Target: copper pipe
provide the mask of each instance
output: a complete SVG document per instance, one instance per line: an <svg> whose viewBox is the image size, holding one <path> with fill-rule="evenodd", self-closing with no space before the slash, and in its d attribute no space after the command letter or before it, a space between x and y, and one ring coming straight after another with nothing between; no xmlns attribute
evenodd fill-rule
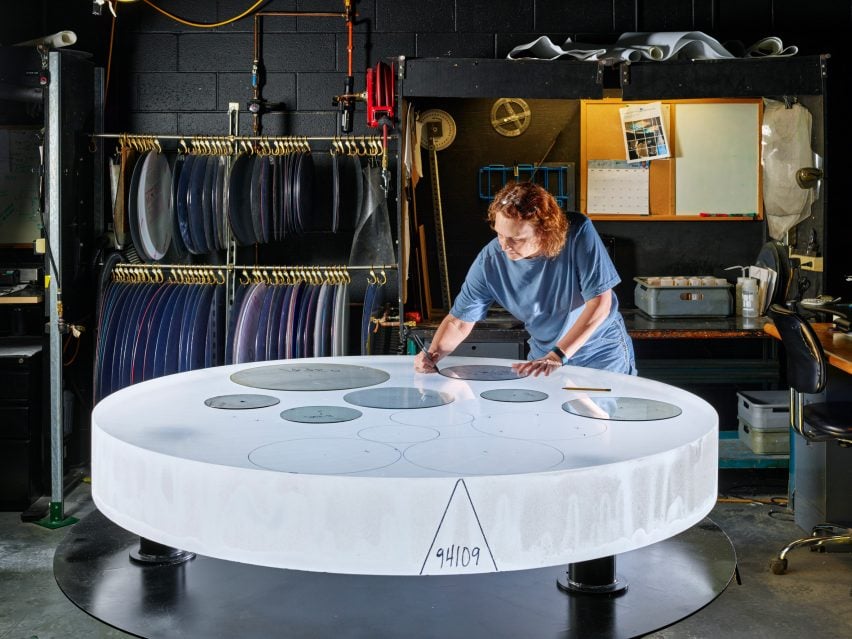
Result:
<svg viewBox="0 0 852 639"><path fill-rule="evenodd" d="M353 32L354 18L353 9L351 4L351 0L344 0L344 4L346 8L345 19L347 24L348 38L347 50L348 60L347 75L352 77L353 73Z"/></svg>
<svg viewBox="0 0 852 639"><path fill-rule="evenodd" d="M282 11L258 12L254 14L253 45L254 56L253 64L258 74L257 82L252 91L252 101L261 102L260 66L261 62L260 41L260 20L262 16L281 17L337 17L344 18L349 26L349 42L348 46L349 62L349 75L352 76L352 25L354 14L350 5L351 0L343 0L347 10L341 13L333 12ZM252 122L252 131L255 136L260 134L260 113L253 113Z"/></svg>
<svg viewBox="0 0 852 639"><path fill-rule="evenodd" d="M346 18L347 14L344 12L339 13L335 12L309 12L292 11L288 12L259 12L254 15L259 15L266 16L293 17L339 17Z"/></svg>

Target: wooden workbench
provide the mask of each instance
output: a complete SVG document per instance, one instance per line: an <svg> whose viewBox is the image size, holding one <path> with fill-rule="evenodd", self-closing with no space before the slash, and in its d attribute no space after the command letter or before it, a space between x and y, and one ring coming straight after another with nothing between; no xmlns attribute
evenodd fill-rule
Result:
<svg viewBox="0 0 852 639"><path fill-rule="evenodd" d="M840 332L834 331L831 323L810 323L822 346L829 364L852 375L852 335ZM780 336L774 324L770 321L764 325L763 330L779 340Z"/></svg>

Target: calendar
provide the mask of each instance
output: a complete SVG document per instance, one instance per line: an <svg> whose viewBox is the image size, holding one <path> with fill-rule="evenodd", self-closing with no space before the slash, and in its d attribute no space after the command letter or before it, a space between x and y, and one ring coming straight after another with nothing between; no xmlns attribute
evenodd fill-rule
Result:
<svg viewBox="0 0 852 639"><path fill-rule="evenodd" d="M619 160L589 160L587 164L587 214L649 214L649 184L650 166L649 162L631 163Z"/></svg>

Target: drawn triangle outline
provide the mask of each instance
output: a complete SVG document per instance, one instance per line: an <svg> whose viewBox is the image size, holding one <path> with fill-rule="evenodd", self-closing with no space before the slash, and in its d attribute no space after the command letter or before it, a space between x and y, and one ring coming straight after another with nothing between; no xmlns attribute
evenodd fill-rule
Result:
<svg viewBox="0 0 852 639"><path fill-rule="evenodd" d="M454 486L423 562L420 574L448 574L494 572L499 571L469 492L463 479L458 479ZM464 490L458 491L459 485Z"/></svg>

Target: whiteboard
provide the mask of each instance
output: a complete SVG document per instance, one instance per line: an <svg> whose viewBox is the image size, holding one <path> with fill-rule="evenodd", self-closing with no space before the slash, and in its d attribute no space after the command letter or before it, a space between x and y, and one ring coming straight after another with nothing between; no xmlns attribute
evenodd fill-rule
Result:
<svg viewBox="0 0 852 639"><path fill-rule="evenodd" d="M758 213L759 183L759 103L741 103L676 104L675 171L676 175L675 206L677 215L697 215L701 213L738 215Z"/></svg>
<svg viewBox="0 0 852 639"><path fill-rule="evenodd" d="M0 244L30 244L41 236L41 224L38 209L38 176L39 158L36 137L37 129L28 129L0 128Z"/></svg>

